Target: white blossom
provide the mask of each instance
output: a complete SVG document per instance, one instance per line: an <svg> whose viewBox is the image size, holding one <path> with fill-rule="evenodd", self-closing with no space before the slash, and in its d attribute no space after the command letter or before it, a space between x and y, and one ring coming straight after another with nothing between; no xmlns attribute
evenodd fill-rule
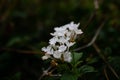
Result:
<svg viewBox="0 0 120 80"><path fill-rule="evenodd" d="M62 54L61 52L57 51L55 51L53 55L55 58L60 59Z"/></svg>
<svg viewBox="0 0 120 80"><path fill-rule="evenodd" d="M66 50L67 46L63 45L59 46L58 52L59 51L60 52L64 52Z"/></svg>
<svg viewBox="0 0 120 80"><path fill-rule="evenodd" d="M46 60L46 59L50 58L50 55L48 54L44 54L46 55L42 56L42 60Z"/></svg>
<svg viewBox="0 0 120 80"><path fill-rule="evenodd" d="M71 24L62 25L64 26L54 28L55 32L53 33L49 33L54 37L50 39L49 42L50 45L46 47L43 47L42 50L43 52L44 50L45 54L42 58L44 60L45 60L51 57L54 58L62 60L60 59L62 59L67 62L70 62L72 60L71 53L69 50L69 48L75 44L75 40L77 35L80 34L82 34L83 33L81 29L78 29L78 28L80 24L78 23L79 24L74 24L74 22L69 23Z"/></svg>
<svg viewBox="0 0 120 80"><path fill-rule="evenodd" d="M57 32L65 31L67 29L63 27L57 27L53 29Z"/></svg>
<svg viewBox="0 0 120 80"><path fill-rule="evenodd" d="M78 23L79 24L74 24L74 22L71 22L68 27L70 31L71 30L75 30L78 29L78 28L80 24Z"/></svg>
<svg viewBox="0 0 120 80"><path fill-rule="evenodd" d="M66 42L66 45L69 47L73 46L75 43L76 42Z"/></svg>
<svg viewBox="0 0 120 80"><path fill-rule="evenodd" d="M68 25L67 26L70 31L73 31L77 34L82 34L83 33L81 29L78 29L78 28L80 24L81 23L75 24L73 23L75 22L72 22Z"/></svg>
<svg viewBox="0 0 120 80"><path fill-rule="evenodd" d="M50 46L46 46L48 47L43 47L42 50L43 51L47 53L48 54L53 54L53 48Z"/></svg>
<svg viewBox="0 0 120 80"><path fill-rule="evenodd" d="M71 62L72 58L71 56L71 52L66 52L63 54L64 60L64 61L69 62Z"/></svg>
<svg viewBox="0 0 120 80"><path fill-rule="evenodd" d="M56 32L50 34L53 36L64 36L67 31L65 28L60 27L58 28L59 27L55 28L55 30Z"/></svg>
<svg viewBox="0 0 120 80"><path fill-rule="evenodd" d="M62 36L64 37L60 37L57 42L64 44L64 43L69 42L67 41L71 39L68 37Z"/></svg>
<svg viewBox="0 0 120 80"><path fill-rule="evenodd" d="M56 37L54 37L49 40L49 44L54 45L55 45L58 40L58 38Z"/></svg>

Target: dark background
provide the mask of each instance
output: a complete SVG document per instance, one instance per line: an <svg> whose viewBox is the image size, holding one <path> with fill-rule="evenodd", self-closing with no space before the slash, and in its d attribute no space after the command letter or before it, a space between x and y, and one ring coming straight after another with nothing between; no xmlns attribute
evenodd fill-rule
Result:
<svg viewBox="0 0 120 80"><path fill-rule="evenodd" d="M104 62L93 46L91 46L80 51L78 52L83 52L85 57L87 56L87 59L85 60L85 64L89 64L95 67L95 68L97 72L95 73L86 74L81 77L81 80L108 80L107 77L111 80L118 80L115 73L110 70L105 62L105 61L108 62L118 75L119 77L120 75L120 22L120 0L98 0L98 4L99 8L97 9L95 6L94 1L96 0L0 0L0 80L37 80L40 75L41 75L43 66L44 67L48 67L48 64L43 63L41 59L41 52L40 52L42 47L47 45L48 41L51 37L49 33L53 32L55 26L56 27L61 26L70 22L73 21L76 23L80 22L80 27L84 33L78 40L77 45L76 43L76 48L84 45L90 42L92 38L96 32L95 32L98 28L103 22L105 23L100 33L95 42L95 43L99 48L100 49L102 54L105 58Z"/></svg>

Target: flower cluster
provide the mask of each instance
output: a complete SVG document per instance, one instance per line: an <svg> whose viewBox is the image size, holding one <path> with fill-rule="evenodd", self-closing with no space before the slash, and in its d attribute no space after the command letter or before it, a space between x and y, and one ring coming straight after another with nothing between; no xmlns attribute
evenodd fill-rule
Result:
<svg viewBox="0 0 120 80"><path fill-rule="evenodd" d="M52 58L64 60L64 61L69 62L72 60L71 53L69 50L69 48L75 44L75 40L77 35L80 34L84 33L80 30L82 29L78 29L79 23L78 24L74 24L74 22L69 23L71 24L67 24L63 26L54 28L55 32L53 33L49 33L54 37L50 39L49 42L49 46L41 48L43 49L41 50L45 52L45 55L41 58L44 60L49 59L47 58Z"/></svg>

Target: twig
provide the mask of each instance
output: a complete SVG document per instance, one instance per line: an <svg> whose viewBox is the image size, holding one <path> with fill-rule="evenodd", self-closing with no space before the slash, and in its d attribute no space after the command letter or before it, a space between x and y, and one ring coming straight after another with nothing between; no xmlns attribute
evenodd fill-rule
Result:
<svg viewBox="0 0 120 80"><path fill-rule="evenodd" d="M48 75L49 71L52 67L50 66L49 65L48 69L44 70L42 75L40 76L38 80L40 80L46 75Z"/></svg>
<svg viewBox="0 0 120 80"><path fill-rule="evenodd" d="M50 76L57 77L61 77L63 75L59 74L55 74Z"/></svg>
<svg viewBox="0 0 120 80"><path fill-rule="evenodd" d="M84 27L83 25L83 29L85 29L90 23L93 19L96 13L96 11L93 11L90 16L86 24L85 25Z"/></svg>
<svg viewBox="0 0 120 80"><path fill-rule="evenodd" d="M40 54L41 52L32 51L26 50L22 50L9 48L1 48L0 51L6 51L13 52L11 51L19 53L32 54Z"/></svg>
<svg viewBox="0 0 120 80"><path fill-rule="evenodd" d="M97 11L99 9L98 0L94 0L94 6Z"/></svg>
<svg viewBox="0 0 120 80"><path fill-rule="evenodd" d="M1 19L0 20L1 22L5 21L8 17L10 13L16 5L16 4L18 0L13 0L13 5L12 3L10 4L9 2L8 8L2 15Z"/></svg>
<svg viewBox="0 0 120 80"><path fill-rule="evenodd" d="M94 10L90 15L90 17L89 17L87 22L86 23L82 28L82 30L85 30L86 28L91 22L94 18L96 14L96 10ZM82 36L78 39L80 40L85 36L81 35ZM79 37L79 36L78 35L78 37Z"/></svg>
<svg viewBox="0 0 120 80"><path fill-rule="evenodd" d="M0 12L1 10L1 9L3 6L5 2L5 0L1 0L0 3Z"/></svg>
<svg viewBox="0 0 120 80"><path fill-rule="evenodd" d="M101 30L105 23L105 21L102 21L104 22L100 25L92 39L89 43L83 46L73 50L74 51L78 51L82 49L86 48L90 46L94 43L98 36Z"/></svg>
<svg viewBox="0 0 120 80"><path fill-rule="evenodd" d="M94 2L94 8L95 8L93 12L91 14L88 20L85 25L85 26L82 27L83 30L89 25L94 18L96 14L97 10L98 12L99 7L98 0L94 0L93 4ZM82 39L84 37L82 36L79 38Z"/></svg>
<svg viewBox="0 0 120 80"><path fill-rule="evenodd" d="M59 74L52 74L52 72L56 69L51 69L53 70L49 71L52 67L53 66L49 66L48 69L44 70L42 75L40 76L38 80L42 80L43 77L47 75L54 77L59 77L63 75Z"/></svg>
<svg viewBox="0 0 120 80"><path fill-rule="evenodd" d="M105 57L103 57L105 56L101 54L101 51L98 46L94 43L93 46L98 54L101 58L106 64L108 67L116 77L118 80L120 79L118 75L112 67L107 61Z"/></svg>
<svg viewBox="0 0 120 80"><path fill-rule="evenodd" d="M104 73L107 80L109 80L109 78L107 74L106 67L104 67Z"/></svg>
<svg viewBox="0 0 120 80"><path fill-rule="evenodd" d="M86 28L90 23L93 19L96 14L96 11L99 9L98 0L94 0L94 7L95 9L90 16L87 23L86 24L83 28Z"/></svg>

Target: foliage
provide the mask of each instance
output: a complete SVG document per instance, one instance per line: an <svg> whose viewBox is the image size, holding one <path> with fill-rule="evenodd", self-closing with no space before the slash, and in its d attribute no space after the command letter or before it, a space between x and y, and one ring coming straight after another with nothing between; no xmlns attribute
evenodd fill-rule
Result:
<svg viewBox="0 0 120 80"><path fill-rule="evenodd" d="M100 54L104 56L105 57L105 61L104 61L93 46L94 45L91 46L76 52L72 52L74 53L73 58L74 58L72 62L68 64L69 63L65 63L57 62L61 65L57 66L57 68L53 73L57 73L64 74L60 77L45 76L44 75L43 80L60 80L58 79L65 80L100 80L106 80L106 73L108 76L109 80L118 80L114 73L110 70L105 62L106 60L119 76L120 76L120 49L119 51L120 45L120 36L119 38L120 30L120 15L119 17L120 12L119 8L120 2L119 0L98 0L99 2L99 9L96 10L94 4L94 0L0 0L0 72L1 72L0 76L0 80L38 80L38 79L43 72L43 68L47 69L50 64L49 61L42 62L41 58L43 54L41 50L42 47L48 45L48 40L52 37L48 34L52 32L53 32L53 28L57 26L62 26L60 25L66 24L72 21L76 23L80 22L80 27L84 33L84 34L79 36L78 38L75 46L71 48L71 50L77 48L86 44L90 42L96 31L103 21L105 21L105 24L95 42L95 43L99 48L101 52Z"/></svg>

